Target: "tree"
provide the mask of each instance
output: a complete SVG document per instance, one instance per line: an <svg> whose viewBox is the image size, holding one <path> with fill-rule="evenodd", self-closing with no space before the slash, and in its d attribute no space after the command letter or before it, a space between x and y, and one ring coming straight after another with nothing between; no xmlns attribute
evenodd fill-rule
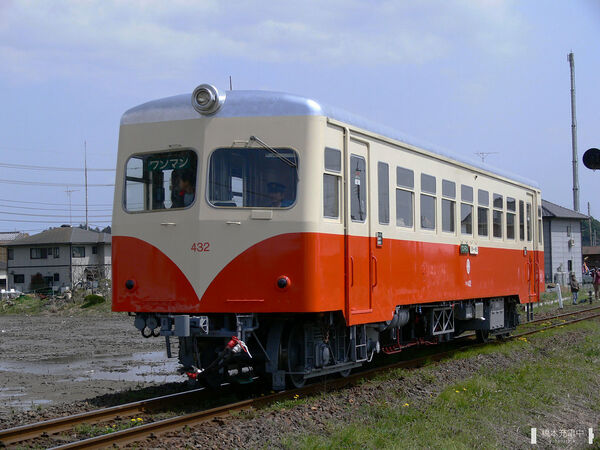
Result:
<svg viewBox="0 0 600 450"><path fill-rule="evenodd" d="M590 246L591 242L589 228L589 221L585 220L581 222L582 242L582 246ZM597 219L592 218L592 235L593 237L595 232L596 239L596 245L600 245L600 221L596 220Z"/></svg>

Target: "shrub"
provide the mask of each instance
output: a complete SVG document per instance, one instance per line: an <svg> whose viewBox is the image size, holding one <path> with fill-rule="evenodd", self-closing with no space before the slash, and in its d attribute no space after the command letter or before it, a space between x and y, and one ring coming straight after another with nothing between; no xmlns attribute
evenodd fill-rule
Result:
<svg viewBox="0 0 600 450"><path fill-rule="evenodd" d="M84 301L85 301L83 305L82 304L82 308L87 308L91 306L99 304L105 302L105 298L99 295L92 294L85 296Z"/></svg>

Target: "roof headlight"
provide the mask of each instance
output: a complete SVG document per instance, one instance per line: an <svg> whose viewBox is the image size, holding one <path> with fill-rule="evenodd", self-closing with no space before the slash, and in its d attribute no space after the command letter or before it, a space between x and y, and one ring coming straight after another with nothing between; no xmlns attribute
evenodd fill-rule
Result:
<svg viewBox="0 0 600 450"><path fill-rule="evenodd" d="M225 99L225 95L218 92L217 88L209 84L202 84L195 88L192 94L192 105L196 111L202 114L207 115L215 113L222 105Z"/></svg>

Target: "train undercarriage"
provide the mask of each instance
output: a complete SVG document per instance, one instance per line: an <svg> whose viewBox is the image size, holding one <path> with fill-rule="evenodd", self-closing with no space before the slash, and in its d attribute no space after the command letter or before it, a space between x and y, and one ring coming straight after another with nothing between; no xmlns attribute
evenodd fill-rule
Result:
<svg viewBox="0 0 600 450"><path fill-rule="evenodd" d="M257 376L271 382L274 391L288 387L301 387L309 380L331 374L347 376L351 370L371 361L377 353L394 354L410 347L448 342L468 331L474 331L481 342L492 336L505 337L519 324L518 297L494 298L435 303L396 307L392 321L347 326L341 311L313 314L214 314L198 316L191 315L136 313L135 325L145 337L165 336L168 354L171 358L171 339L178 339L178 356L182 372L213 387L225 382L249 383Z"/></svg>

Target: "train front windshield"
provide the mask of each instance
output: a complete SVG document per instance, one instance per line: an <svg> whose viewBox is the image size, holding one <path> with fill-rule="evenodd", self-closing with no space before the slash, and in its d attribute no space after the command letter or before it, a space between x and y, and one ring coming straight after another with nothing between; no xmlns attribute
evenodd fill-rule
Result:
<svg viewBox="0 0 600 450"><path fill-rule="evenodd" d="M138 212L190 207L195 202L196 194L197 157L195 152L191 150L181 150L156 153L139 154L131 157L126 163L125 189L123 201L125 210L129 212Z"/></svg>
<svg viewBox="0 0 600 450"><path fill-rule="evenodd" d="M211 154L209 168L208 201L216 207L287 208L293 206L296 200L298 173L298 158L296 153L293 149L235 148L218 148Z"/></svg>

